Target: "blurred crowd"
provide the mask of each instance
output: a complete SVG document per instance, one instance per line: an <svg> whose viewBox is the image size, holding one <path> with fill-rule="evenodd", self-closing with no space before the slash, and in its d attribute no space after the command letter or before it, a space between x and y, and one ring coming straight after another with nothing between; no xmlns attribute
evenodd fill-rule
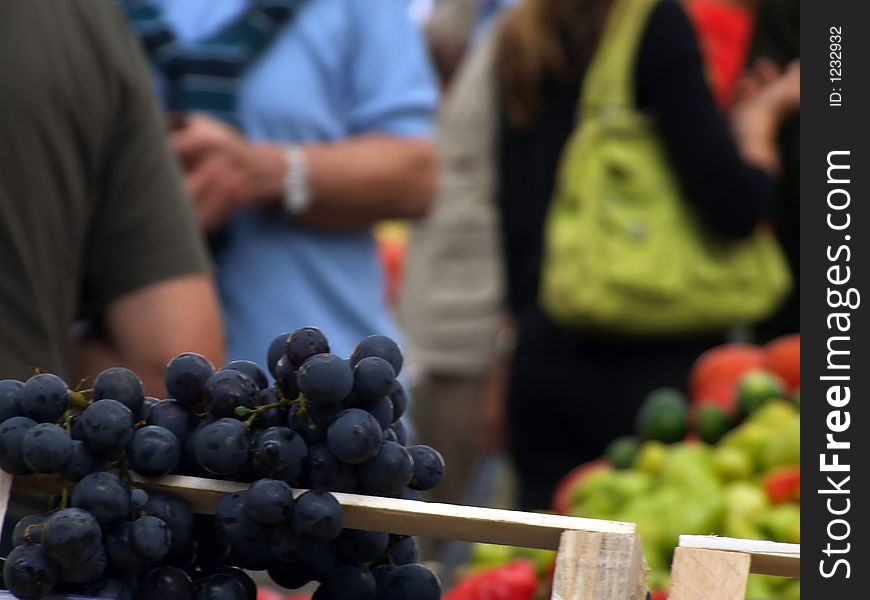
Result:
<svg viewBox="0 0 870 600"><path fill-rule="evenodd" d="M631 432L637 407L648 392L662 386L685 387L690 365L704 350L737 336L764 340L799 330L797 292L761 323L658 339L567 327L552 320L538 302L547 209L556 188L562 148L585 114L577 99L609 17L628 0L72 0L56 3L11 0L0 5L0 282L0 378L27 378L35 366L59 374L72 383L118 363L138 372L150 395L163 396L162 366L182 350L200 352L217 364L238 358L266 362L266 348L277 334L310 324L325 330L337 355L349 356L357 339L377 332L403 340L411 367L405 376L413 397L411 423L419 440L443 451L449 472L434 500L468 503L487 456L507 455L517 477L515 507L547 510L556 482L575 465L599 456L609 440ZM712 236L740 240L761 226L774 228L797 281L799 254L798 156L800 86L798 0L661 0L653 3L632 61L632 101L655 121L687 203ZM397 221L401 269L390 267L396 294L389 295L378 224Z"/></svg>

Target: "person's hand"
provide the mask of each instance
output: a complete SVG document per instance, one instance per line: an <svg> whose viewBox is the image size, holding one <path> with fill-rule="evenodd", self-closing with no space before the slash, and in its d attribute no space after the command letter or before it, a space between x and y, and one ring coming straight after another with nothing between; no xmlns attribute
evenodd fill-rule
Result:
<svg viewBox="0 0 870 600"><path fill-rule="evenodd" d="M750 100L756 96L760 90L778 78L781 74L781 70L773 60L765 57L761 57L754 62L750 69L749 67L738 82L735 91L734 104L738 104Z"/></svg>
<svg viewBox="0 0 870 600"><path fill-rule="evenodd" d="M221 229L237 210L247 204L269 200L279 195L286 167L282 149L276 145L252 143L235 129L220 121L202 114L193 114L188 117L183 127L170 134L170 142L185 171L185 181L201 226L209 233Z"/></svg>
<svg viewBox="0 0 870 600"><path fill-rule="evenodd" d="M732 110L732 118L736 137L744 159L753 164L771 172L779 171L780 162L776 142L776 138L783 120L799 110L800 102L800 66L798 61L793 61L784 72L743 98Z"/></svg>

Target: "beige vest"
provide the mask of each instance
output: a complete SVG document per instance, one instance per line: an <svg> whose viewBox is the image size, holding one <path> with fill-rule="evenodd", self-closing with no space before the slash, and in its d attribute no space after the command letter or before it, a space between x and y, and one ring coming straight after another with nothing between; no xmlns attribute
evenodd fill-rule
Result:
<svg viewBox="0 0 870 600"><path fill-rule="evenodd" d="M438 130L439 187L435 205L429 217L417 224L413 233L400 303L399 314L411 361L424 372L445 375L470 376L483 374L492 358L495 333L501 317L504 297L504 281L501 237L495 200L496 184L496 94L493 65L495 38L492 26L464 62L454 80L439 115Z"/></svg>

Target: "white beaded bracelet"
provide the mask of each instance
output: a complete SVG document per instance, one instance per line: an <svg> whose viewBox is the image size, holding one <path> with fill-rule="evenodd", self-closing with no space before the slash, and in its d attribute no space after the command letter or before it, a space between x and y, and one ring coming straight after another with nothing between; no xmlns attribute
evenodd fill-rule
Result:
<svg viewBox="0 0 870 600"><path fill-rule="evenodd" d="M310 207L312 199L305 154L300 146L293 145L286 148L285 153L288 168L284 183L283 206L290 213L294 215L302 214Z"/></svg>

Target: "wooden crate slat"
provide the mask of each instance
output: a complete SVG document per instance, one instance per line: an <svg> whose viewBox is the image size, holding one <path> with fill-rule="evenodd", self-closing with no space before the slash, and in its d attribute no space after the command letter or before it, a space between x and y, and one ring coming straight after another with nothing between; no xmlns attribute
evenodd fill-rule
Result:
<svg viewBox="0 0 870 600"><path fill-rule="evenodd" d="M750 555L743 553L683 547L679 547L675 550L670 587L668 594L669 600L744 600L745 596L751 561Z"/></svg>
<svg viewBox="0 0 870 600"><path fill-rule="evenodd" d="M344 508L346 527L435 538L489 543L554 550L558 548L561 534L566 530L583 530L595 532L633 535L636 530L635 524L555 515L541 514L340 493L332 493ZM248 484L183 476L169 476L154 481L133 475L133 480L147 489L170 492L188 500L196 512L211 513L226 494L247 489ZM62 483L56 476L29 476L15 478L15 489L48 492L57 491ZM294 490L296 496L305 490Z"/></svg>
<svg viewBox="0 0 870 600"><path fill-rule="evenodd" d="M636 534L578 531L565 531L562 536L554 574L552 600L644 600L646 596L648 571L639 538Z"/></svg>
<svg viewBox="0 0 870 600"><path fill-rule="evenodd" d="M681 535L679 543L680 547L736 552L750 555L752 559L751 566L751 573L800 578L800 545L758 540L751 540L713 536Z"/></svg>

